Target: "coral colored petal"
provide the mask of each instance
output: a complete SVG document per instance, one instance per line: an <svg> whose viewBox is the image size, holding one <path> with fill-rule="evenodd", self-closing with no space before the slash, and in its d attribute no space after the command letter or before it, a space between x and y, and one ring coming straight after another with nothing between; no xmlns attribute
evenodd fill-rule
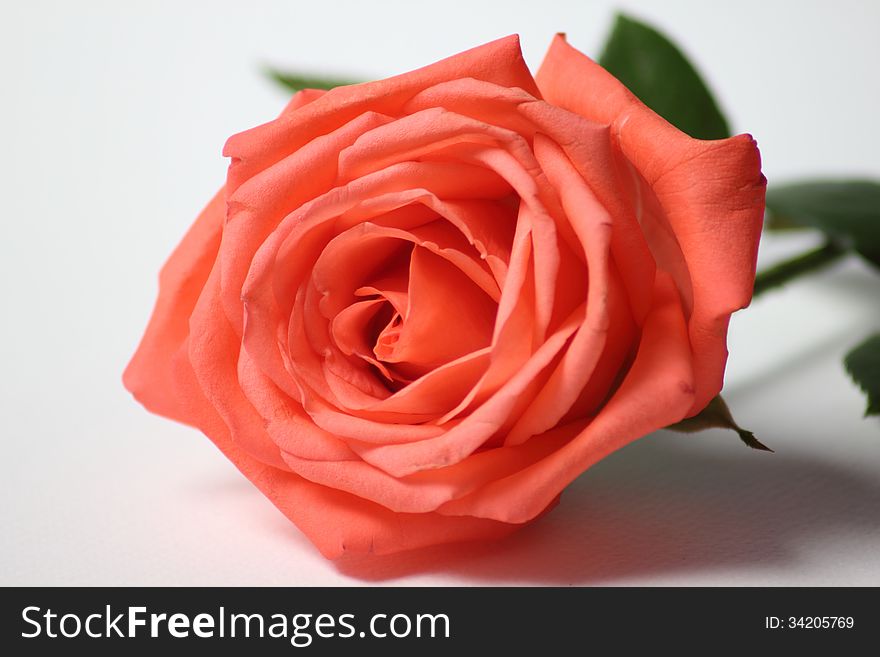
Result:
<svg viewBox="0 0 880 657"><path fill-rule="evenodd" d="M375 111L399 115L404 105L415 95L426 88L443 82L465 78L484 80L502 86L520 87L535 97L541 96L522 56L518 37L514 35L491 42L417 70L383 80L333 89L320 98L297 111L286 114L271 122L233 136L227 142L223 154L234 158L229 177L230 191L234 192L242 182L307 144L317 136L333 131L342 124L368 111Z"/></svg>
<svg viewBox="0 0 880 657"><path fill-rule="evenodd" d="M229 195L228 219L224 228L221 250L223 309L236 331L241 332L243 324L242 289L255 253L285 217L308 201L327 192L334 186L337 173L336 155L341 149L350 144L362 133L392 119L375 113L366 113L341 126L335 131L319 136L299 150L254 177Z"/></svg>
<svg viewBox="0 0 880 657"><path fill-rule="evenodd" d="M294 94L291 99L280 114L283 116L299 109L319 98L325 94L327 90L315 89L302 89Z"/></svg>
<svg viewBox="0 0 880 657"><path fill-rule="evenodd" d="M522 402L524 392L553 360L580 324L578 315L582 315L582 310L570 318L538 348L534 355L496 392L485 402L455 425L447 424L448 430L436 437L396 444L372 444L349 442L350 447L366 461L394 476L405 476L424 470L444 467L455 464L470 456L500 429L515 408Z"/></svg>
<svg viewBox="0 0 880 657"><path fill-rule="evenodd" d="M401 325L398 338L387 354L380 356L385 362L406 363L428 370L490 345L496 307L492 299L457 268L441 257L422 247L416 247L411 255L408 299L409 304Z"/></svg>
<svg viewBox="0 0 880 657"><path fill-rule="evenodd" d="M450 502L439 508L441 513L489 518L510 522L525 522L539 514L559 492L586 469L615 450L653 431L681 420L692 406L694 397L692 360L688 338L678 296L671 279L667 274L660 274L655 291L655 306L648 315L636 360L617 392L582 432L545 458L511 476L492 482L471 495Z"/></svg>
<svg viewBox="0 0 880 657"><path fill-rule="evenodd" d="M190 319L190 332L188 344L188 356L197 380L205 396L223 419L229 429L232 439L251 455L267 464L284 467L278 448L266 434L262 419L242 392L238 379L237 364L241 343L222 311L219 298L220 276L219 266L214 266Z"/></svg>
<svg viewBox="0 0 880 657"><path fill-rule="evenodd" d="M611 287L608 272L612 223L609 216L557 146L538 135L536 139L536 154L552 183L560 191L564 208L582 245L589 272L589 285L584 320L553 373L525 414L521 417L505 439L505 444L517 444L556 425L576 400L592 374L602 354L609 329L609 306L620 291Z"/></svg>
<svg viewBox="0 0 880 657"><path fill-rule="evenodd" d="M541 148L541 143L553 143L563 151L586 184L606 211L613 224L611 247L613 258L618 264L634 314L640 323L652 304L651 296L656 265L639 223L638 210L641 204L639 188L632 176L632 165L622 157L616 146L609 126L593 122L575 113L545 102L520 104L518 111L533 122L541 133L536 140L535 149Z"/></svg>
<svg viewBox="0 0 880 657"><path fill-rule="evenodd" d="M490 269L462 234L447 221L435 220L409 230L405 230L364 222L334 237L323 250L312 271L312 278L317 288L324 296L320 303L321 313L330 319L353 302L358 289L375 282L388 269L395 266L399 260L394 257L397 251L406 251L400 254L408 257L413 243L449 262L491 298L498 298L499 291ZM405 313L405 307L398 310Z"/></svg>
<svg viewBox="0 0 880 657"><path fill-rule="evenodd" d="M422 414L428 419L433 419L447 412L460 401L474 386L488 365L491 350L487 347L470 353L444 364L412 382L389 397L365 408L361 415L379 420L378 414Z"/></svg>
<svg viewBox="0 0 880 657"><path fill-rule="evenodd" d="M330 329L332 340L343 354L357 356L372 363L375 359L371 357L372 348L369 337L376 332L377 320L381 319L380 311L392 308L387 299L381 298L374 298L356 302L343 309L333 318ZM386 373L386 378L391 379L390 375Z"/></svg>
<svg viewBox="0 0 880 657"><path fill-rule="evenodd" d="M285 460L293 471L313 482L335 487L377 503L394 511L414 513L429 513L446 503L474 492L491 482L511 475L546 457L580 432L584 425L583 421L558 428L542 436L541 440L513 448L486 450L448 468L426 471L402 478L396 478L360 460L347 460L335 462L316 461L285 454Z"/></svg>
<svg viewBox="0 0 880 657"><path fill-rule="evenodd" d="M533 139L536 129L535 123L518 112L520 105L537 101L536 97L522 89L514 87L506 87L470 77L441 83L425 89L414 96L404 107L404 111L408 114L439 107L456 114L472 118L490 125L513 131L529 140Z"/></svg>
<svg viewBox="0 0 880 657"><path fill-rule="evenodd" d="M159 278L159 294L148 326L137 350L125 371L123 378L125 387L150 411L190 424L188 407L172 393L171 376L169 365L171 359L185 341L189 332L189 318L216 259L225 213L225 191L222 187L201 213L161 270Z"/></svg>
<svg viewBox="0 0 880 657"><path fill-rule="evenodd" d="M696 394L691 412L698 412L721 388L727 353L725 344L729 314L749 303L753 287L758 243L763 219L763 201L766 182L760 171L760 156L753 140L748 134L717 141L703 141L689 138L646 107L615 78L587 57L570 47L560 35L555 38L536 78L547 101L598 122L609 124L615 142L653 192L680 246L693 284L693 308L687 323L693 351Z"/></svg>
<svg viewBox="0 0 880 657"><path fill-rule="evenodd" d="M531 258L532 244L529 227L518 221L511 256L510 265L500 299L493 334L490 364L478 383L457 406L436 421L442 425L455 417L482 404L503 385L532 355L536 347L534 332L534 278Z"/></svg>
<svg viewBox="0 0 880 657"><path fill-rule="evenodd" d="M284 452L290 453L302 458L331 461L352 459L357 457L338 437L317 427L298 403L279 390L269 378L258 369L246 351L242 349L239 357L238 368L238 377L243 392L263 420L263 424L271 440Z"/></svg>

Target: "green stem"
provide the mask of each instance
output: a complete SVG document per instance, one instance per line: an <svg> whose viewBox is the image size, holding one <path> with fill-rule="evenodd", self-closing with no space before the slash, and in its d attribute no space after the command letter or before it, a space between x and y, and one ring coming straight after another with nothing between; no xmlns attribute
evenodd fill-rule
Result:
<svg viewBox="0 0 880 657"><path fill-rule="evenodd" d="M830 241L822 246L799 255L791 259L782 262L758 274L755 281L753 296L757 297L768 290L779 286L799 276L817 270L834 262L845 254L848 250L834 242Z"/></svg>

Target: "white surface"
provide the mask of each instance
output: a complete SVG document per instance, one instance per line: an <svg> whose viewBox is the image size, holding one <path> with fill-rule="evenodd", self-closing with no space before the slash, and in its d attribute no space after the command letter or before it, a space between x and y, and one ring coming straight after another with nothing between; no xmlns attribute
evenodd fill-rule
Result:
<svg viewBox="0 0 880 657"><path fill-rule="evenodd" d="M552 514L504 542L381 559L329 563L197 432L145 413L123 390L119 377L143 330L154 299L157 269L225 175L220 148L228 135L272 118L285 99L257 70L261 63L370 78L400 72L507 33L521 32L527 60L536 67L554 31L567 31L573 44L595 55L613 12L610 2L250 2L4 2L0 11L0 75L3 79L0 248L0 291L5 302L0 330L0 420L4 464L0 518L0 584L741 584L880 584L880 423L862 420L863 399L839 366L846 347L880 325L876 278L856 262L762 299L734 319L727 396L740 421L778 451L775 455L749 451L731 434L715 432L692 436L657 433L619 452L579 478ZM879 4L872 2L695 2L619 2L674 35L705 71L737 127L758 137L770 181L809 175L854 172L880 177L880 132L876 128ZM799 246L786 240L765 243L763 260Z"/></svg>

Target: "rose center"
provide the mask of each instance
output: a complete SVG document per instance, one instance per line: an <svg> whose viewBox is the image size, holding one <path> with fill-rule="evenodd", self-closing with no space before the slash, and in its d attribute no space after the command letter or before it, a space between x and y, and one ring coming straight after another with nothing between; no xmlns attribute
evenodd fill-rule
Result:
<svg viewBox="0 0 880 657"><path fill-rule="evenodd" d="M442 248L435 242L401 239L396 236L374 235L369 238L361 234L361 239L352 242L343 249L338 245L327 251L340 269L336 272L323 263L317 269L322 312L330 319L330 338L341 351L361 367L373 370L388 388L395 390L436 369L490 345L498 303L474 280L485 267L476 251L465 242L467 249L451 250Z"/></svg>

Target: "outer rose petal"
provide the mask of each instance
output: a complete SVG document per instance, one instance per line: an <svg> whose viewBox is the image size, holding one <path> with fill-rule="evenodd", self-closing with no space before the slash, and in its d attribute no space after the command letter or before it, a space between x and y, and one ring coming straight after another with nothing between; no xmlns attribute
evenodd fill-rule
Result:
<svg viewBox="0 0 880 657"><path fill-rule="evenodd" d="M190 424L187 405L174 395L169 365L174 355L183 345L189 333L189 318L204 287L218 253L226 214L226 189L224 185L215 195L203 210L162 268L159 279L159 294L148 326L136 352L126 369L122 379L125 386L149 411ZM323 95L325 91L306 89L294 94L282 114L296 110Z"/></svg>
<svg viewBox="0 0 880 657"><path fill-rule="evenodd" d="M189 333L188 321L211 270L219 247L225 213L225 188L221 188L201 213L161 270L159 280L159 294L149 324L138 348L123 376L124 386L150 411L191 425L188 410L172 392L170 365L171 359L185 341Z"/></svg>
<svg viewBox="0 0 880 657"><path fill-rule="evenodd" d="M754 282L758 242L763 218L765 180L760 170L760 157L754 141L747 134L719 141L700 141L687 136L646 107L613 76L583 54L568 45L562 35L556 36L535 79L547 101L593 120L610 125L621 150L654 192L684 255L693 288L693 309L687 322L694 361L696 395L690 414L698 412L720 391L726 359L726 334L730 314L750 302Z"/></svg>
<svg viewBox="0 0 880 657"><path fill-rule="evenodd" d="M235 135L227 141L224 153L235 158L229 172L230 194L244 181L260 172L317 136L331 131L365 112L395 112L422 90L446 81L473 78L508 87L519 87L536 97L540 96L534 80L522 56L518 36L512 35L463 52L422 68L383 80L335 88L300 112L288 114L276 120Z"/></svg>

